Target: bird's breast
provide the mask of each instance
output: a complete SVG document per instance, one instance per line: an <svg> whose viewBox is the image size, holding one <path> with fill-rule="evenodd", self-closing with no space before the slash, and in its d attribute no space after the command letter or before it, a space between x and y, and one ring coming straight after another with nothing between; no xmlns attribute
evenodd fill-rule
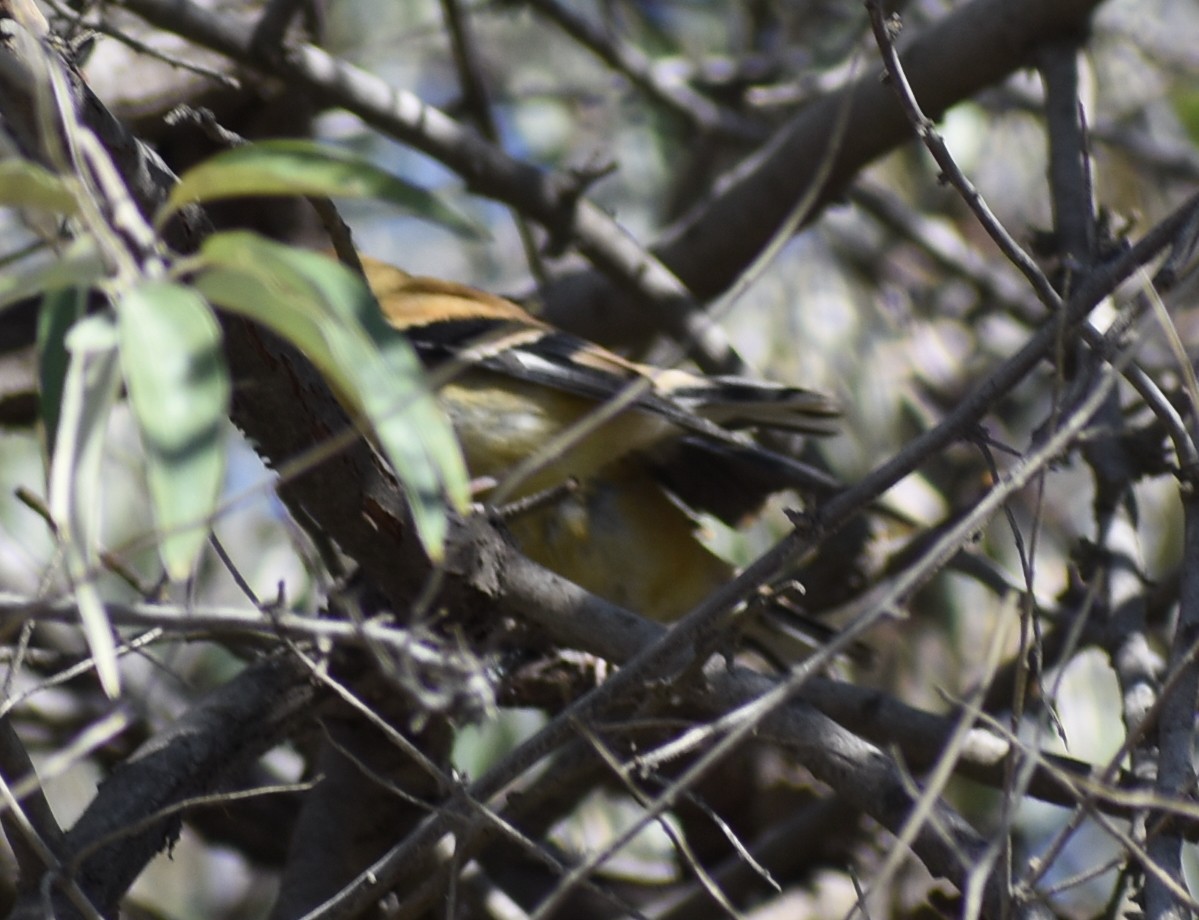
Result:
<svg viewBox="0 0 1199 920"><path fill-rule="evenodd" d="M646 447L674 431L667 421L636 410L627 410L587 431L586 420L599 406L592 400L534 383L476 372L449 382L439 390L439 398L457 432L468 468L474 477L491 477L502 483L505 476L526 459L536 456L540 468L508 493L513 498L556 486L571 476L584 481L615 460ZM564 446L558 439L569 427L579 425L580 436Z"/></svg>

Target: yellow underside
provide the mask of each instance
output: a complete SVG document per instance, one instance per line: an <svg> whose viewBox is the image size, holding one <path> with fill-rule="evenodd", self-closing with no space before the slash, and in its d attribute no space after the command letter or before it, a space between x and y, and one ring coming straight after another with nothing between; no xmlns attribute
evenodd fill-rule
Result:
<svg viewBox="0 0 1199 920"><path fill-rule="evenodd" d="M592 400L531 383L490 374L470 374L444 385L438 393L461 442L468 468L474 477L494 477L506 499L534 494L560 484L572 476L584 482L614 460L653 443L671 431L669 422L645 412L626 411L585 433L566 447L556 446L555 441L567 428L594 416L597 404ZM505 480L529 457L538 460L537 468L518 482Z"/></svg>
<svg viewBox="0 0 1199 920"><path fill-rule="evenodd" d="M627 464L620 464L550 506L538 509L511 522L510 527L523 551L531 558L594 593L624 607L662 621L677 619L733 574L731 567L697 540L694 520L664 494L656 483Z"/></svg>
<svg viewBox="0 0 1199 920"><path fill-rule="evenodd" d="M672 501L630 452L650 445L671 431L670 423L645 413L627 411L608 421L564 451L551 445L563 430L596 410L594 401L519 381L475 374L445 385L439 393L457 431L472 476L496 478L504 500L537 494L575 477L581 488L513 520L509 527L524 552L532 559L607 600L656 619L668 621L682 615L731 575L731 567L697 540L694 519ZM541 459L540 467L518 483L504 481L530 455Z"/></svg>

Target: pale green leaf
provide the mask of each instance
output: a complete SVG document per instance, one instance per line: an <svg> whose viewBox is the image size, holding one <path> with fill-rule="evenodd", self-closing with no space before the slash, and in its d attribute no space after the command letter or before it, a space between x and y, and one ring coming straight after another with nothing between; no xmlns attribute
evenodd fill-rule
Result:
<svg viewBox="0 0 1199 920"><path fill-rule="evenodd" d="M159 225L186 204L243 196L309 195L336 198L372 198L394 203L410 214L439 224L471 238L481 238L486 234L478 225L449 205L438 195L382 170L369 161L346 150L299 139L260 141L223 151L191 168L180 177L159 217Z"/></svg>
<svg viewBox="0 0 1199 920"><path fill-rule="evenodd" d="M71 287L89 288L105 275L105 267L93 242L82 238L73 242L59 255L50 260L29 266L9 266L0 275L0 309L22 300L53 290Z"/></svg>
<svg viewBox="0 0 1199 920"><path fill-rule="evenodd" d="M245 232L214 235L203 245L200 256L206 267L197 272L196 287L212 302L264 324L307 354L351 412L370 427L406 490L419 536L432 558L440 558L446 530L445 500L463 508L468 498L468 480L454 432L425 384L422 367L406 340L384 322L364 282L352 272L324 255L289 248Z"/></svg>
<svg viewBox="0 0 1199 920"><path fill-rule="evenodd" d="M75 591L85 637L96 664L98 677L105 692L114 699L120 692L114 637L93 582L100 555L101 465L106 425L119 393L120 377L116 332L109 318L96 315L79 320L65 339L71 357L66 373L56 442L50 470L49 507L59 532L65 566Z"/></svg>
<svg viewBox="0 0 1199 920"><path fill-rule="evenodd" d="M29 208L67 216L74 214L77 208L76 198L67 182L40 166L27 160L10 157L0 161L0 205L15 208Z"/></svg>
<svg viewBox="0 0 1199 920"><path fill-rule="evenodd" d="M222 351L220 328L209 304L194 291L181 285L155 281L138 285L123 296L117 306L122 362L129 398L140 427L146 456L148 486L161 536L159 551L168 575L176 581L190 576L209 534L224 475L225 459L223 423L228 411L230 383Z"/></svg>

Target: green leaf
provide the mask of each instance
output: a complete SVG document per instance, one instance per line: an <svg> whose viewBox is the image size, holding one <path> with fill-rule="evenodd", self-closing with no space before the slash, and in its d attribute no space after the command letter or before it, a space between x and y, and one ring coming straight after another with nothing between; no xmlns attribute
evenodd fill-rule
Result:
<svg viewBox="0 0 1199 920"><path fill-rule="evenodd" d="M324 376L354 417L368 423L407 493L418 533L429 555L437 560L442 554L447 524L444 505L447 498L461 509L468 500L468 480L458 444L447 419L426 386L422 368L406 339L387 325L366 285L357 275L326 256L290 248L242 231L211 236L200 249L203 266L196 275L196 287L212 302L265 325L303 351Z"/></svg>
<svg viewBox="0 0 1199 920"><path fill-rule="evenodd" d="M342 149L297 139L266 141L245 145L221 152L184 172L158 218L158 226L185 204L241 196L305 195L339 198L372 198L392 202L414 215L439 224L471 238L483 238L487 235L479 226L443 201L441 197L384 171L367 160Z"/></svg>
<svg viewBox="0 0 1199 920"><path fill-rule="evenodd" d="M74 287L89 288L106 275L105 266L93 242L80 238L68 245L64 252L50 261L30 266L8 267L0 274L0 309L22 300L53 290Z"/></svg>
<svg viewBox="0 0 1199 920"><path fill-rule="evenodd" d="M221 331L209 304L193 290L178 284L151 280L131 289L117 304L122 366L131 404L139 424L146 453L148 486L161 536L159 553L170 578L180 581L191 574L208 537L225 470L225 448L223 423L228 411L231 385L221 348Z"/></svg>
<svg viewBox="0 0 1199 920"><path fill-rule="evenodd" d="M96 315L79 320L65 338L70 360L64 381L59 426L50 470L49 507L58 529L66 570L75 591L85 637L94 660L102 688L114 699L120 691L115 644L110 626L93 580L100 554L101 470L105 429L119 392L120 376L116 332L109 317Z"/></svg>
<svg viewBox="0 0 1199 920"><path fill-rule="evenodd" d="M1178 118L1186 131L1193 146L1199 146L1199 90L1184 84L1181 88L1177 88L1169 95Z"/></svg>
<svg viewBox="0 0 1199 920"><path fill-rule="evenodd" d="M69 216L74 214L77 209L77 201L67 182L37 164L14 157L0 160L0 205L17 208L29 208Z"/></svg>
<svg viewBox="0 0 1199 920"><path fill-rule="evenodd" d="M66 345L66 337L70 329L84 314L86 306L86 290L79 288L61 288L45 292L38 315L37 338L39 397L47 456L54 455L65 381L70 360Z"/></svg>

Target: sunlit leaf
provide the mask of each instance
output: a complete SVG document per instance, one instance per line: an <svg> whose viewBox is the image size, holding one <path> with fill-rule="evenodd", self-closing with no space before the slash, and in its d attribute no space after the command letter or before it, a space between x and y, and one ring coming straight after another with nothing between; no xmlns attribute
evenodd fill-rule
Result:
<svg viewBox="0 0 1199 920"><path fill-rule="evenodd" d="M109 317L91 316L77 322L65 339L71 358L66 372L56 444L50 470L49 506L58 530L66 569L73 585L87 643L94 659L100 683L110 698L120 693L115 644L108 620L93 581L100 553L101 463L107 422L119 394L120 368L116 331Z"/></svg>
<svg viewBox="0 0 1199 920"><path fill-rule="evenodd" d="M267 140L223 151L188 170L174 187L159 219L159 226L173 213L186 204L242 196L310 195L337 198L374 198L394 203L410 214L439 224L472 238L486 236L481 228L448 204L438 195L386 172L365 159L345 150L304 140Z"/></svg>
<svg viewBox="0 0 1199 920"><path fill-rule="evenodd" d="M441 556L446 530L445 500L464 507L468 497L467 475L453 431L425 383L422 367L406 340L385 324L368 289L358 276L326 256L282 246L245 232L214 235L203 245L200 256L206 266L196 274L196 287L212 302L262 323L303 351L326 378L352 413L368 424L406 490L418 532L432 558Z"/></svg>
<svg viewBox="0 0 1199 920"><path fill-rule="evenodd" d="M33 209L69 216L73 214L77 207L76 199L69 186L64 180L36 164L26 160L10 157L0 161L0 206Z"/></svg>
<svg viewBox="0 0 1199 920"><path fill-rule="evenodd" d="M189 577L207 539L225 470L224 420L228 411L230 383L222 352L220 328L208 303L191 289L167 282L148 282L129 291L117 305L122 365L131 403L141 429L146 455L148 484L158 526L162 534L159 551L168 575L177 581Z"/></svg>
<svg viewBox="0 0 1199 920"><path fill-rule="evenodd" d="M80 238L69 245L62 254L55 256L52 260L29 266L9 266L0 275L0 309L22 300L43 294L48 291L72 287L88 288L105 275L105 267L93 242Z"/></svg>

